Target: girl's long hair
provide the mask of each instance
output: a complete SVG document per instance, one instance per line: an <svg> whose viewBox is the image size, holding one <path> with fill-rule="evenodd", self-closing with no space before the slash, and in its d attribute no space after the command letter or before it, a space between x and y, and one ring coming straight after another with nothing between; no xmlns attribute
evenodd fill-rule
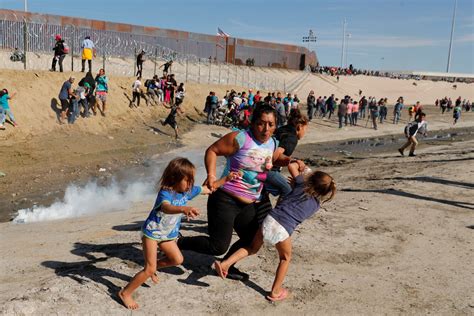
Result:
<svg viewBox="0 0 474 316"><path fill-rule="evenodd" d="M328 174L324 172L320 171L315 171L306 178L305 185L305 193L319 200L321 204L332 200L335 195L336 191L336 185L334 179Z"/></svg>
<svg viewBox="0 0 474 316"><path fill-rule="evenodd" d="M186 158L181 157L177 157L170 161L163 173L160 182L161 188L170 189L174 190L174 188L178 183L184 179L188 179L192 187L194 183L195 166Z"/></svg>

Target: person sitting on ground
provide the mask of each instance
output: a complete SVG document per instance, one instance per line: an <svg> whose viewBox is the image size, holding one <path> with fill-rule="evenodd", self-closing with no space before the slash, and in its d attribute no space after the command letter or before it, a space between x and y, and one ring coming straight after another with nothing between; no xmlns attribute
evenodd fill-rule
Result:
<svg viewBox="0 0 474 316"><path fill-rule="evenodd" d="M187 159L179 157L172 160L165 169L160 181L161 186L154 205L148 217L144 223L141 230L142 234L142 241L143 253L145 260L144 268L134 276L127 286L119 291L118 295L126 308L134 310L139 307L132 297L134 291L150 278L154 283L158 283L157 269L179 265L183 262L183 256L175 241L178 237L181 224L182 217L186 216L187 220L196 218L200 213L197 208L190 206L186 206L187 202L200 194L209 194L212 192L205 186L195 186L194 181L196 170L195 166ZM232 173L227 176L217 181L219 186L235 177L236 173ZM166 256L163 258L158 258L157 253L158 248Z"/></svg>
<svg viewBox="0 0 474 316"><path fill-rule="evenodd" d="M294 189L271 210L262 223L250 246L240 248L228 258L220 262L215 260L214 266L217 273L223 279L227 277L229 269L232 265L250 255L256 254L265 242L273 246L277 249L280 260L270 294L265 298L272 301L281 301L288 297L289 291L282 286L288 270L291 257L292 247L291 235L300 224L317 212L322 204L328 202L335 196L336 190L336 186L335 182L331 176L321 171L315 171L305 177L302 173L294 178Z"/></svg>
<svg viewBox="0 0 474 316"><path fill-rule="evenodd" d="M6 120L6 118L7 114L9 118L14 127L18 127L18 125L11 110L9 103L9 100L13 99L17 93L13 93L10 97L8 89L4 89L0 91L0 129L4 131L5 127L4 124Z"/></svg>
<svg viewBox="0 0 474 316"><path fill-rule="evenodd" d="M423 133L426 137L426 130L427 122L425 121L426 113L421 112L415 121L409 122L406 126L404 130L405 135L407 138L407 142L400 148L398 150L403 157L404 155L404 151L407 147L411 146L409 156L415 156L415 150L418 143L416 136L419 131Z"/></svg>

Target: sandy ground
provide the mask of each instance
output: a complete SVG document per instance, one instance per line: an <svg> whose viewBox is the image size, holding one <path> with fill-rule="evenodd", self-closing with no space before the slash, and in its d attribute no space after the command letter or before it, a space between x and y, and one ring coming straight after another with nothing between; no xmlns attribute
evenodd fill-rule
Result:
<svg viewBox="0 0 474 316"><path fill-rule="evenodd" d="M270 287L277 261L275 250L267 247L257 255L240 263L240 268L251 273L251 280L245 283L219 279L209 267L214 258L186 251L184 265L160 271L158 286L148 282L137 291L136 298L142 308L133 314L185 314L192 310L194 314L313 314L317 311L322 314L472 314L474 306L472 292L473 224L474 141L458 141L448 145L421 148L417 158L399 157L392 152L323 169L335 176L339 191L335 200L327 205L315 216L300 226L293 236L294 250L291 267L285 284L292 293L291 298L278 304L270 304L263 297ZM2 314L113 314L131 314L117 302L116 292L140 269L143 263L138 230L154 200L150 199L123 211L65 220L26 224L0 223L2 234L0 254L2 268L0 297ZM200 124L182 140L186 147L175 150L175 154L198 147L214 140ZM185 235L206 233L206 215L197 220L184 224L182 230ZM316 143L313 148L306 146L297 154L310 156L309 151L318 149ZM206 198L201 196L193 204L204 210ZM226 132L217 128L210 135Z"/></svg>
<svg viewBox="0 0 474 316"><path fill-rule="evenodd" d="M270 304L263 297L270 287L277 262L275 250L267 247L257 255L240 263L240 267L251 274L251 281L244 283L216 278L209 266L215 258L186 252L184 265L161 271L158 286L149 282L137 291L136 298L142 307L136 314L163 314L233 314L347 314L473 314L474 300L472 289L473 241L474 141L457 139L445 145L429 146L421 140L418 158L400 157L391 152L350 160L322 169L334 175L340 189L336 198L294 233L294 253L286 284L292 293L290 300L277 304ZM193 108L201 103L209 88L190 85L191 95L186 104L188 116L181 118L180 123L186 133L180 142L170 141L171 130L159 128L156 121L166 115L164 109L146 108L130 111L124 93L114 95L111 115L104 119L96 117L72 126L58 125L48 103L58 92L51 89L33 99L22 96L14 113L24 121L20 129L1 134L0 169L8 175L0 179L0 207L15 209L31 204L35 198L44 202L46 189L61 195L68 183L82 183L93 177L106 180L119 171L165 158L155 154L170 151L169 156L201 151L228 130L220 127L192 124L201 119ZM0 223L0 313L10 315L79 314L131 314L117 302L116 292L144 265L138 231L154 200L149 198L124 210L68 219L28 224ZM311 158L318 150L318 142L401 134L404 125L383 124L376 132L362 122L360 127L339 129L335 121L319 120L312 123L296 154L302 158ZM183 225L184 235L206 233L205 196L192 203L203 210L203 217ZM435 107L427 107L428 119L431 131L452 128L451 114L441 116ZM19 74L8 71L19 91L22 80L36 81L38 76L57 83L62 83L62 77L48 72ZM474 113L463 114L459 128L473 128ZM117 78L112 89L125 91L130 78ZM45 112L36 107L47 107Z"/></svg>

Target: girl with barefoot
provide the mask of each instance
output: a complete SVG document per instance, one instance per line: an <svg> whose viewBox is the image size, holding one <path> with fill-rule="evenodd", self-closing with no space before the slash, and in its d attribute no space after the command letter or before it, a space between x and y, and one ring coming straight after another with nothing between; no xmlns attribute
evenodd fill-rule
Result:
<svg viewBox="0 0 474 316"><path fill-rule="evenodd" d="M306 176L299 174L294 179L294 189L285 198L281 200L265 219L249 247L241 248L227 259L221 262L217 261L214 264L215 269L220 277L226 278L229 267L245 257L257 253L264 241L276 246L280 260L270 294L266 298L271 301L280 301L285 299L289 293L282 285L288 269L292 251L291 238L290 236L298 225L311 216L320 208L320 204L329 201L334 197L336 190L336 186L332 177L325 173L320 171L316 171ZM293 169L297 169L296 165Z"/></svg>
<svg viewBox="0 0 474 316"><path fill-rule="evenodd" d="M178 265L183 262L183 257L175 241L178 236L183 213L188 218L194 218L199 215L198 209L190 206L186 206L188 200L192 199L199 194L210 194L210 190L206 187L194 186L195 167L187 158L175 158L168 165L164 171L160 181L161 187L154 206L142 228L142 242L145 261L143 270L137 273L126 287L121 290L118 294L124 305L130 309L138 309L138 304L132 299L132 293L150 277L154 283L158 283L158 278L155 273L157 269ZM237 174L231 172L227 177L217 181L218 185L222 185L225 181L230 180ZM157 260L157 246L167 257Z"/></svg>

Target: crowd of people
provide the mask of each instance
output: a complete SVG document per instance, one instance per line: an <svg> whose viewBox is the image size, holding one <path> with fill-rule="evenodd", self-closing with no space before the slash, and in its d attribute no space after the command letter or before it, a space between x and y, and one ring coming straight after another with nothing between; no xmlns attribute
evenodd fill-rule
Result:
<svg viewBox="0 0 474 316"><path fill-rule="evenodd" d="M97 115L98 112L105 117L107 108L108 80L104 69L100 69L95 78L93 76L91 72L87 72L85 76L81 79L76 87L72 86L75 82L75 77L71 77L62 84L58 97L61 106L59 118L60 123L63 124L66 119L69 124L74 124L78 117L82 117L87 118L91 116L91 110L93 115Z"/></svg>

